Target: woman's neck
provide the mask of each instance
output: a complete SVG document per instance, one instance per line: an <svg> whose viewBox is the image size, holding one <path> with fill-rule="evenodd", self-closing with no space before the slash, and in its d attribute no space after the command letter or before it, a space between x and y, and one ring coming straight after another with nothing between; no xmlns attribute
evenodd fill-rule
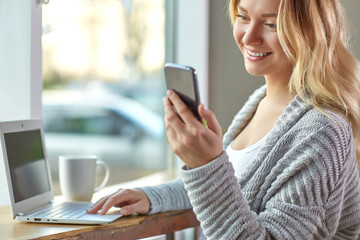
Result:
<svg viewBox="0 0 360 240"><path fill-rule="evenodd" d="M290 93L288 84L289 82L290 74L288 74L281 76L265 76L266 84L267 87L265 101L270 103L283 105L284 104L288 105L289 102L294 98L295 94L291 93Z"/></svg>

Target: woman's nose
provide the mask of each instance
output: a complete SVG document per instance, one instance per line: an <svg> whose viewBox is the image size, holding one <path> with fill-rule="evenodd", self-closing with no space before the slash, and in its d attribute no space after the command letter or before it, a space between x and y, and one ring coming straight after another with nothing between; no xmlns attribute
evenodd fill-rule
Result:
<svg viewBox="0 0 360 240"><path fill-rule="evenodd" d="M244 34L243 37L243 44L248 45L258 45L262 44L263 40L261 31L260 27L255 24L249 24L247 29L246 29Z"/></svg>

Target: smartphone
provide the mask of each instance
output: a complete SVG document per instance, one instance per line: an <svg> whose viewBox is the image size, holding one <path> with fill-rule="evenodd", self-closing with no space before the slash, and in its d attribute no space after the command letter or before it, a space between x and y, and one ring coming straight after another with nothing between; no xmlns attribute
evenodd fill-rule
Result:
<svg viewBox="0 0 360 240"><path fill-rule="evenodd" d="M199 121L202 122L201 118L198 112L198 107L200 103L200 97L199 93L198 86L197 74L195 69L189 66L173 63L166 63L164 67L165 77L167 89L175 91Z"/></svg>

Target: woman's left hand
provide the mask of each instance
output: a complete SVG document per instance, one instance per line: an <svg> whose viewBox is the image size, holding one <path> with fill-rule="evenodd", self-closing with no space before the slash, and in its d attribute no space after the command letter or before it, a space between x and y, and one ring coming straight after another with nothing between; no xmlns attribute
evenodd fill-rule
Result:
<svg viewBox="0 0 360 240"><path fill-rule="evenodd" d="M214 114L202 104L199 106L198 110L201 117L207 122L207 126L204 126L193 114L174 91L169 90L163 100L165 117L164 116L168 139L173 150L188 167L193 168L199 167L208 163L220 155L223 151L222 138L222 129ZM175 107L176 111L172 108Z"/></svg>

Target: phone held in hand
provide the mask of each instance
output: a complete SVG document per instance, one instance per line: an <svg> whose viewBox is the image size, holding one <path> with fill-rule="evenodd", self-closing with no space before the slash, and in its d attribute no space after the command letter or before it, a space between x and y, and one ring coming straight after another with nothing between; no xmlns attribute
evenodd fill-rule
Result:
<svg viewBox="0 0 360 240"><path fill-rule="evenodd" d="M198 86L197 74L195 69L189 66L173 63L166 63L164 67L166 84L168 90L172 90L176 92L182 100L192 112L197 119L202 122L201 118L198 112L198 107L200 103L200 97L199 93Z"/></svg>

